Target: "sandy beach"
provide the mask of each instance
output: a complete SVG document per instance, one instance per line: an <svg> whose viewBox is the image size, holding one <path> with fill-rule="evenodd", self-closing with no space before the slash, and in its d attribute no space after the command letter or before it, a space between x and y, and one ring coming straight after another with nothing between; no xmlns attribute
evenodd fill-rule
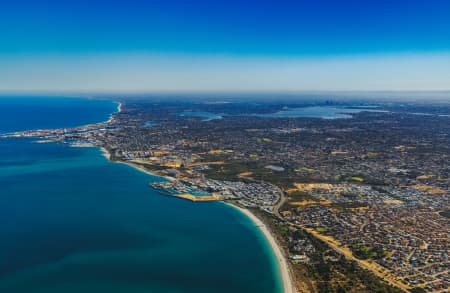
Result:
<svg viewBox="0 0 450 293"><path fill-rule="evenodd" d="M154 176L160 177L170 181L175 180L174 178L153 173L144 168L143 166L138 164L139 163L128 162L118 161L118 163L121 163L126 164L136 169L149 175Z"/></svg>
<svg viewBox="0 0 450 293"><path fill-rule="evenodd" d="M155 176L163 178L167 180L175 180L174 178L153 173L149 171L142 166L140 164L129 161L125 162L126 161L114 161L114 163L118 163L125 164L135 169L148 175ZM102 153L103 156L107 159L111 161L111 155L106 148L102 147L98 147L101 149Z"/></svg>
<svg viewBox="0 0 450 293"><path fill-rule="evenodd" d="M102 147L100 147L101 151L102 151L102 155L107 159L110 160L111 156L109 152L108 152L106 148Z"/></svg>
<svg viewBox="0 0 450 293"><path fill-rule="evenodd" d="M108 120L102 123L110 124L109 123L113 122L114 116L116 114L120 113L122 110L122 103L120 102L116 102L117 104L117 111L113 113L111 113Z"/></svg>
<svg viewBox="0 0 450 293"><path fill-rule="evenodd" d="M259 228L264 235L268 241L275 255L278 262L278 268L282 279L283 289L283 293L295 293L296 291L294 287L292 278L287 261L280 247L271 233L264 223L258 218L249 211L249 210L241 208L237 206L226 203L229 205L237 209L244 214L253 221L255 225Z"/></svg>

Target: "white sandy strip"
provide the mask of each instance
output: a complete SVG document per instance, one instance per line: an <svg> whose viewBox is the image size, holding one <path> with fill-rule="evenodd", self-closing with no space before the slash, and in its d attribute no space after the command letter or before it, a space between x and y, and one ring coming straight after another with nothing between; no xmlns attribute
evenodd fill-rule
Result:
<svg viewBox="0 0 450 293"><path fill-rule="evenodd" d="M244 214L253 221L256 226L260 229L268 241L277 259L283 285L284 293L293 293L297 291L294 288L293 283L288 264L284 256L280 247L271 233L264 223L258 218L250 212L250 211L231 204L229 205L237 209Z"/></svg>
<svg viewBox="0 0 450 293"><path fill-rule="evenodd" d="M153 173L147 170L142 166L139 165L139 164L131 162L128 162L118 161L118 163L122 163L127 165L131 167L148 175L150 175L154 177L159 177L164 178L171 181L176 179L170 177L159 175L155 173Z"/></svg>
<svg viewBox="0 0 450 293"><path fill-rule="evenodd" d="M107 159L110 160L111 156L111 155L107 150L106 148L102 147L100 147L101 151L102 151L102 155Z"/></svg>
<svg viewBox="0 0 450 293"><path fill-rule="evenodd" d="M111 113L108 120L103 123L105 123L109 124L110 123L113 121L114 115L120 113L122 110L122 103L120 102L116 102L117 104L117 111L113 113Z"/></svg>
<svg viewBox="0 0 450 293"><path fill-rule="evenodd" d="M141 167L138 163L130 161L131 162L118 161L113 162L116 163L124 164L133 168L148 175L164 178L167 180L171 181L175 180L174 178L166 176L158 175L160 174L153 173L147 170L142 166ZM111 160L111 155L106 148L102 147L100 147L102 154L106 159Z"/></svg>

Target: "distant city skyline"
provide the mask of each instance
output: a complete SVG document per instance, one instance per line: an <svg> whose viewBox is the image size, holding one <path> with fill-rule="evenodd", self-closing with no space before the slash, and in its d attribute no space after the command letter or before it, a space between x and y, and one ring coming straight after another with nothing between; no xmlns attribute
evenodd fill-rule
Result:
<svg viewBox="0 0 450 293"><path fill-rule="evenodd" d="M377 1L369 4L358 1L226 1L219 3L208 1L130 1L116 2L83 0L71 3L56 1L6 1L0 4L0 80L0 92L180 92L258 92L412 90L450 90L450 1Z"/></svg>

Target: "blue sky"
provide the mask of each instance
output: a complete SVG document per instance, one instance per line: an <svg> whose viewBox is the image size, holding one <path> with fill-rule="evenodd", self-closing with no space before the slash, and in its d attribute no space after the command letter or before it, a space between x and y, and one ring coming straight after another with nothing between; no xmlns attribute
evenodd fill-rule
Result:
<svg viewBox="0 0 450 293"><path fill-rule="evenodd" d="M75 91L241 91L362 90L441 90L450 88L450 1L440 0L342 1L248 1L242 0L213 1L199 0L145 1L141 0L117 1L84 0L72 1L37 1L3 0L0 5L0 91L60 90Z"/></svg>

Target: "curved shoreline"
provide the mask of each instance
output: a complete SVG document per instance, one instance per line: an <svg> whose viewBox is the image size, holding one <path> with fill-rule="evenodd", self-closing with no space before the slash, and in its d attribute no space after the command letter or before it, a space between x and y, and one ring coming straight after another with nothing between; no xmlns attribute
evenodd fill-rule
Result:
<svg viewBox="0 0 450 293"><path fill-rule="evenodd" d="M290 271L288 263L283 253L281 248L277 242L275 238L265 224L249 210L240 207L229 203L223 202L227 205L236 209L243 214L249 218L262 233L270 246L272 251L276 258L278 271L280 275L282 283L282 289L284 293L294 293L296 292L293 281Z"/></svg>
<svg viewBox="0 0 450 293"><path fill-rule="evenodd" d="M114 101L114 99L112 102L117 104L117 107L115 112L113 112L109 115L109 119L103 122L95 123L92 124L99 124L103 123L108 124L112 122L113 122L114 116L116 114L120 113L122 110L122 103L118 101Z"/></svg>
<svg viewBox="0 0 450 293"><path fill-rule="evenodd" d="M285 293L295 293L296 291L294 285L293 280L286 257L283 253L282 249L277 242L275 238L265 224L249 210L240 207L226 202L222 202L228 206L235 209L244 215L254 223L254 224L262 233L270 247L276 259L278 273L281 278L282 292ZM148 175L164 178L167 180L172 180L174 179L152 173L144 168L138 165L131 162L125 162L121 161L119 162L129 166ZM111 155L108 150L104 147L99 147L102 152L103 156L111 162ZM110 119L105 123L111 123L113 120L114 114L120 113L122 109L122 104L118 102L117 112L111 114Z"/></svg>
<svg viewBox="0 0 450 293"><path fill-rule="evenodd" d="M222 202L227 206L235 209L244 215L250 220L254 223L254 224L262 233L270 247L276 259L278 273L281 278L282 290L283 293L296 293L293 280L286 257L283 253L281 248L270 231L264 223L257 217L247 209L245 209L227 202ZM132 163L120 161L116 163L121 163L129 166L136 170L146 173L148 175L159 177L170 180L174 180L173 179L156 174L144 169L144 168ZM103 155L106 159L110 160L110 154L107 149L103 147L99 147L101 150Z"/></svg>

